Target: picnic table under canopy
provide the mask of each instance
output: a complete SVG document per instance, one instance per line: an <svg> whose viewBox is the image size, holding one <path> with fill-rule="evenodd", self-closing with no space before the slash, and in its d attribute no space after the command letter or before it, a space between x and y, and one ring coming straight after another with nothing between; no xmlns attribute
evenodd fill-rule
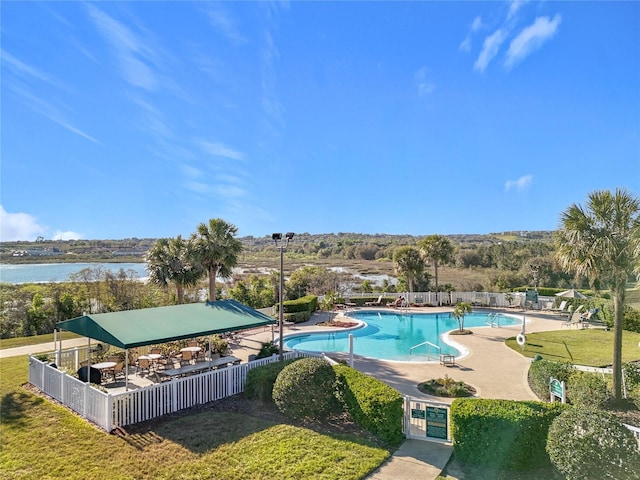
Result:
<svg viewBox="0 0 640 480"><path fill-rule="evenodd" d="M89 314L57 323L56 328L72 332L126 350L137 347L222 333L249 329L274 324L276 320L271 317L234 300L220 300L213 302L197 303L95 314Z"/></svg>

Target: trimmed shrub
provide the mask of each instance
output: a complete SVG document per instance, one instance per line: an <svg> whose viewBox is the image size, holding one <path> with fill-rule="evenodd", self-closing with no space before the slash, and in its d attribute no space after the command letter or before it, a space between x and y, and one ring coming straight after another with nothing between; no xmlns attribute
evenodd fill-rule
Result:
<svg viewBox="0 0 640 480"><path fill-rule="evenodd" d="M302 323L307 321L311 318L312 312L306 311L291 313L284 313L283 317L286 322L298 323Z"/></svg>
<svg viewBox="0 0 640 480"><path fill-rule="evenodd" d="M613 416L601 410L588 407L573 407L564 412L553 421L548 433L547 450L552 463L568 480L587 479L640 479L640 455L637 449L637 443L631 431L625 427Z"/></svg>
<svg viewBox="0 0 640 480"><path fill-rule="evenodd" d="M343 404L355 423L369 431L388 444L396 446L400 444L404 438L402 431L403 413L403 398L399 392L382 382L345 365L334 365L333 368L338 378L338 398Z"/></svg>
<svg viewBox="0 0 640 480"><path fill-rule="evenodd" d="M262 343L261 348L259 352L256 357L258 359L263 358L270 357L275 354L279 354L279 346L270 340L269 342ZM274 379L275 381L275 376Z"/></svg>
<svg viewBox="0 0 640 480"><path fill-rule="evenodd" d="M566 394L568 401L574 405L579 405L601 407L605 404L608 398L606 382L601 374L578 371L571 372L567 385L567 392Z"/></svg>
<svg viewBox="0 0 640 480"><path fill-rule="evenodd" d="M276 362L257 367L250 369L247 373L244 392L245 397L249 399L258 400L268 403L273 401L272 393L275 382L280 372L288 365L296 361L297 360L287 360L280 362Z"/></svg>
<svg viewBox="0 0 640 480"><path fill-rule="evenodd" d="M308 295L294 300L290 300L283 302L283 317L286 321L296 323L301 323L310 319L312 314L318 307L318 298L314 295Z"/></svg>
<svg viewBox="0 0 640 480"><path fill-rule="evenodd" d="M294 300L288 300L283 302L284 313L293 313L305 311L312 312L317 309L318 300L317 296L313 295L307 295Z"/></svg>
<svg viewBox="0 0 640 480"><path fill-rule="evenodd" d="M281 412L288 417L296 419L323 419L334 413L338 412L340 406L334 394L336 382L336 375L330 364L325 360L317 358L304 358L284 367L276 379L273 389L273 399Z"/></svg>
<svg viewBox="0 0 640 480"><path fill-rule="evenodd" d="M623 370L625 382L626 386L629 391L633 391L637 389L640 385L640 362L631 362L623 364Z"/></svg>
<svg viewBox="0 0 640 480"><path fill-rule="evenodd" d="M550 378L552 377L560 381L567 382L574 368L570 363L564 362L556 362L542 359L532 362L529 371L529 383L534 393L541 399L546 401L550 398L549 389Z"/></svg>
<svg viewBox="0 0 640 480"><path fill-rule="evenodd" d="M454 440L454 452L457 459L464 463L488 466L499 469L526 470L548 467L550 462L545 447L549 427L553 419L561 413L568 406L557 403L547 403L531 401L521 401L478 399L457 399L453 401L451 409L452 433Z"/></svg>

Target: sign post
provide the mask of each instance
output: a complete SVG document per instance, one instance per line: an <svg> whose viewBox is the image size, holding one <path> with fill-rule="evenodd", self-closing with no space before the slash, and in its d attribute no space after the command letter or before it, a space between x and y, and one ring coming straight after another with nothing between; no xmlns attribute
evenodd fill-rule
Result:
<svg viewBox="0 0 640 480"><path fill-rule="evenodd" d="M558 379L550 378L550 382L549 386L550 390L550 401L553 402L557 399L556 398L560 399L561 403L566 403L566 387L564 381L560 382Z"/></svg>
<svg viewBox="0 0 640 480"><path fill-rule="evenodd" d="M425 411L426 417L426 437L444 440L448 440L448 409L439 407L427 406Z"/></svg>

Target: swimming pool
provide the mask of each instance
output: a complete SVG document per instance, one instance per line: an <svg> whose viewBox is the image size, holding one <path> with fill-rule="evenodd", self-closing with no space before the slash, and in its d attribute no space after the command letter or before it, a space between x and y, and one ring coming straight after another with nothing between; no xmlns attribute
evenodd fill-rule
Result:
<svg viewBox="0 0 640 480"><path fill-rule="evenodd" d="M287 335L283 341L285 349L319 352L349 352L349 333L354 335L354 354L372 358L396 361L422 362L427 361L427 344L410 350L414 346L427 341L441 347L440 353L452 354L457 356L461 353L451 345L444 342L442 337L445 333L458 328L458 322L447 313L402 313L383 311L363 311L351 313L349 316L363 322L363 327L353 330ZM522 321L519 317L492 313L472 313L465 316L465 328L489 325L491 318L500 325L520 325ZM430 360L437 359L438 352L432 346L429 352Z"/></svg>

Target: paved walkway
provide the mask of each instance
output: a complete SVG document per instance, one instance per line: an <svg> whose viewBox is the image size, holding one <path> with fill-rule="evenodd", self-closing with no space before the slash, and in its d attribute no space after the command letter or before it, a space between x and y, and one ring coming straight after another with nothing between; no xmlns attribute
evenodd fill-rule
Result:
<svg viewBox="0 0 640 480"><path fill-rule="evenodd" d="M391 386L404 395L450 403L452 399L444 399L423 394L417 388L417 383L447 375L458 381L462 381L476 388L478 397L517 400L537 400L528 385L527 374L530 361L504 345L504 340L520 333L521 325L501 328L472 328L473 335L449 336L466 353L452 366L443 366L436 363L398 363L355 357L354 368L375 377ZM386 463L369 476L366 480L389 480L434 479L443 471L453 451L453 446L417 440L406 440ZM231 345L233 355L247 362L249 355L258 352L263 342L268 342L273 338L271 328L259 328L242 334L237 343ZM526 333L560 329L564 319L558 316L539 312L508 311L507 313L526 317ZM52 343L0 350L0 358L51 351L55 348ZM328 313L318 313L308 322L285 328L285 334L304 331L327 330L314 324L328 320ZM63 340L63 348L87 345L87 339ZM412 309L430 313L449 312L450 308Z"/></svg>

